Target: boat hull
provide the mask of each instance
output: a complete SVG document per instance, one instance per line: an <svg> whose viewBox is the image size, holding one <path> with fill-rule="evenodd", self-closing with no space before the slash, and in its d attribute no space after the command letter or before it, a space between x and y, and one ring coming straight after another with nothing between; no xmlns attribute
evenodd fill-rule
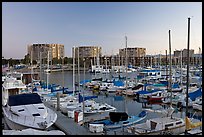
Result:
<svg viewBox="0 0 204 137"><path fill-rule="evenodd" d="M12 121L6 117L4 117L6 122L6 123L10 129L17 130L21 130L29 128L31 128L23 125L21 125L20 124L13 122L15 121Z"/></svg>

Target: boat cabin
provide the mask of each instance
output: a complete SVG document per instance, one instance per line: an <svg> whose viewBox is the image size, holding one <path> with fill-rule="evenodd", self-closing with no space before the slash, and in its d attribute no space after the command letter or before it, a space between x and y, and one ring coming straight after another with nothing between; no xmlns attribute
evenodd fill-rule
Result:
<svg viewBox="0 0 204 137"><path fill-rule="evenodd" d="M179 127L186 124L184 122L182 119L178 119L174 117L170 118L171 117L162 117L164 118L159 118L151 119L146 121L147 126L149 129L158 131L161 130L167 130L173 128Z"/></svg>

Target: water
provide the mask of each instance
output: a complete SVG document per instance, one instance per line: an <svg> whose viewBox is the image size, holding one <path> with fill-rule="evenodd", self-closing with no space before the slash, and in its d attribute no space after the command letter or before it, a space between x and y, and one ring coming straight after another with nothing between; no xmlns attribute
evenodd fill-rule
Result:
<svg viewBox="0 0 204 137"><path fill-rule="evenodd" d="M114 101L114 95L109 95L107 98L104 94L100 94L99 93L98 98L95 99L97 103L98 102L105 102L117 108L117 111L125 111L126 107L129 115L137 115L143 110L142 105L142 103L138 103L138 102L133 100L133 98L127 96L125 101ZM54 84L58 84L62 86L69 87L67 88L72 89L73 85L73 75L72 71L65 71L63 72L53 72L49 74L49 83ZM91 78L95 77L95 74L91 74L88 72L87 71L84 76L84 73L85 72L80 72L80 81L86 79L90 80ZM140 123L146 121L146 119L158 117L164 116L161 114L152 112L148 112L147 118L140 122ZM173 116L184 118L185 118L185 109L181 110L183 111L175 111L175 113L173 113ZM196 112L194 118L202 118L202 112ZM162 106L158 105L152 105L152 108L155 109L162 109ZM134 78L137 75L134 73L132 74L128 74L128 77ZM189 111L189 112L191 116L193 115L195 111L194 110L190 108ZM78 81L78 75L76 72L75 77L75 81L79 82ZM111 76L103 74L104 75L102 76L107 78ZM46 76L44 73L43 78L46 82ZM85 91L88 92L92 92L90 91Z"/></svg>

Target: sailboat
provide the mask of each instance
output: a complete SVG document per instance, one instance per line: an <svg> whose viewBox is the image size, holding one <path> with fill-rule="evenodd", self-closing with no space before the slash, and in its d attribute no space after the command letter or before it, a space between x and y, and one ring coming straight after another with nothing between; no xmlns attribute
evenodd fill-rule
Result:
<svg viewBox="0 0 204 137"><path fill-rule="evenodd" d="M129 115L125 112L111 112L110 111L109 116L111 118L103 120L99 120L89 123L89 126L98 125L102 126L105 129L114 129L126 127L134 124L137 123L142 120L146 118L147 114L147 112L146 111L142 111L136 116L127 116Z"/></svg>

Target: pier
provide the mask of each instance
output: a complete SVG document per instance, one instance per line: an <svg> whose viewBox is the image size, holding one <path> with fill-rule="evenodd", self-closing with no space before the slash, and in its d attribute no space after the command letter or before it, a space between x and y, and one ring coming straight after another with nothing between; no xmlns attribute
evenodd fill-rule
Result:
<svg viewBox="0 0 204 137"><path fill-rule="evenodd" d="M89 131L88 127L88 123L92 121L102 119L106 119L109 115L109 113L107 112L99 114L95 114L87 116L84 117L84 125L83 127L82 123L77 123L73 120L75 119L70 118L67 116L61 113L61 111L57 111L57 109L51 106L49 103L45 102L44 103L45 105L51 109L56 112L57 116L57 119L55 123L54 122L54 126L58 128L58 129L62 131L67 135L132 135L129 133L124 131L125 128L121 128L112 130L108 130L104 129L104 131L99 133L94 133Z"/></svg>
<svg viewBox="0 0 204 137"><path fill-rule="evenodd" d="M86 127L82 126L74 121L74 119L70 118L69 118L63 114L62 115L61 111L56 111L56 109L49 104L45 102L44 104L48 107L52 109L52 110L56 112L57 116L57 119L55 123L53 124L58 128L60 128L58 129L62 131L67 135L100 135L104 133L93 133L89 131L88 130Z"/></svg>

